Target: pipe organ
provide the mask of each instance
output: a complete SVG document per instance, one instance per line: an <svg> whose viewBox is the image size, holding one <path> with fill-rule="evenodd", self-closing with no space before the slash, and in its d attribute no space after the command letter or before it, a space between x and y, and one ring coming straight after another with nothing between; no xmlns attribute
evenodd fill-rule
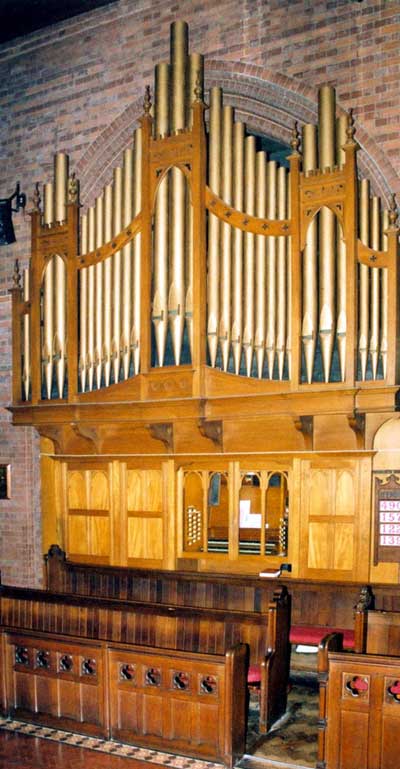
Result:
<svg viewBox="0 0 400 769"><path fill-rule="evenodd" d="M358 178L354 115L337 112L333 87L323 85L318 94L318 125L294 126L285 162L269 158L264 142L235 117L234 110L218 85L204 93L204 57L189 52L187 24L176 21L171 28L171 61L156 65L154 87L146 89L142 116L119 166L92 206L80 216L78 185L65 152L55 155L54 179L44 185L42 210L37 195L32 216L32 257L22 279L16 271L13 297L13 423L35 425L42 437L44 529L45 546L56 536L71 556L87 562L256 573L266 562L291 561L295 577L398 581L398 565L372 563L372 475L400 457L379 453L374 438L385 424L395 420L399 381L398 230L395 198L386 205L375 196L368 179Z"/></svg>

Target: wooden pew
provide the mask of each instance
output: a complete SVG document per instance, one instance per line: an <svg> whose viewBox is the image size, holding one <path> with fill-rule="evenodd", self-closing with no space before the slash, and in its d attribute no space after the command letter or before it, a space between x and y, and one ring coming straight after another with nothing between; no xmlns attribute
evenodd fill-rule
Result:
<svg viewBox="0 0 400 769"><path fill-rule="evenodd" d="M228 649L238 643L247 643L250 653L250 664L260 666L260 731L264 732L285 712L290 659L290 649L288 638L290 619L290 600L285 587L276 593L266 612L246 612L233 610L159 604L155 603L93 597L2 586L1 591L1 625L8 630L18 630L78 637L82 639L149 646L160 649L171 649L188 652L224 655Z"/></svg>
<svg viewBox="0 0 400 769"><path fill-rule="evenodd" d="M355 765L371 769L394 769L399 766L400 746L400 613L392 611L366 610L358 607L355 617L355 635L356 653L346 653L342 651L342 637L339 633L328 636L322 643L319 650L318 661L320 688L320 721L318 766L327 769L352 769Z"/></svg>
<svg viewBox="0 0 400 769"><path fill-rule="evenodd" d="M399 766L400 746L400 658L391 656L328 651L327 655L326 684L320 700L320 721L319 746L317 768L322 769L354 769L358 767L365 769L395 769Z"/></svg>
<svg viewBox="0 0 400 769"><path fill-rule="evenodd" d="M53 545L45 557L46 584L50 590L114 598L223 609L234 609L249 612L266 612L276 590L286 585L291 597L291 643L318 643L332 628L345 633L345 646L354 647L354 608L356 604L371 605L374 598L370 587L359 583L311 581L291 577L267 579L252 575L221 574L201 572L126 568L71 562L57 545ZM373 586L377 604L381 608L400 608L400 596L388 586Z"/></svg>
<svg viewBox="0 0 400 769"><path fill-rule="evenodd" d="M246 721L245 682L248 650L244 644L238 644L223 655L190 653L131 645L114 645L101 642L94 644L72 637L67 639L54 634L5 632L4 637L7 699L9 716L56 728L81 732L88 735L122 740L149 748L171 751L194 757L223 762L230 769L245 751Z"/></svg>

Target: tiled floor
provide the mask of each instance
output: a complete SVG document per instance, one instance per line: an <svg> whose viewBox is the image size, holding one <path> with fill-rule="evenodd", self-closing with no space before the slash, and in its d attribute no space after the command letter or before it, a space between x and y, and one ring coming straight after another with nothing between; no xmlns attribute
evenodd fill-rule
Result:
<svg viewBox="0 0 400 769"><path fill-rule="evenodd" d="M0 730L0 769L129 769L143 769L144 764L140 761L100 753L90 750L71 746L35 737ZM155 769L155 765L147 763L148 769Z"/></svg>

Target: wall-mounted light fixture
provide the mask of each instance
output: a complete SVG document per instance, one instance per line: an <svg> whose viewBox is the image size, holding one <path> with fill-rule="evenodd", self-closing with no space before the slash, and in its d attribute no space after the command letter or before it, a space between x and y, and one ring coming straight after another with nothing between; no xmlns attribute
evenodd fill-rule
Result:
<svg viewBox="0 0 400 769"><path fill-rule="evenodd" d="M20 184L17 183L15 192L9 198L0 199L0 245L7 245L15 242L16 240L12 220L12 212L18 212L22 207L24 210L26 203L26 195L20 192ZM11 203L15 200L14 207Z"/></svg>

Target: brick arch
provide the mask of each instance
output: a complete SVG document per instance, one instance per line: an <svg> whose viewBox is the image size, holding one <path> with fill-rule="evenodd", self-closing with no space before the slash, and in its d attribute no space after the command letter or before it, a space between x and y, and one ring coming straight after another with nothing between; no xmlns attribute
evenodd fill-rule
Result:
<svg viewBox="0 0 400 769"><path fill-rule="evenodd" d="M210 87L219 86L223 89L225 103L230 104L235 108L235 116L246 123L249 130L265 135L288 144L290 140L293 124L296 119L300 124L308 122L316 123L318 118L318 89L299 80L260 66L238 62L229 62L211 59L206 62L205 77L205 88L206 98ZM113 168L120 163L123 150L132 142L133 131L137 126L143 111L143 99L139 98L126 108L98 137L82 156L76 168L81 188L81 198L85 206L92 205L105 186L111 181ZM362 176L369 178L373 192L387 204L390 192L399 188L399 180L395 170L385 154L365 128L356 121L356 137L361 149L358 155L358 165ZM338 98L338 110L344 112L343 106Z"/></svg>

